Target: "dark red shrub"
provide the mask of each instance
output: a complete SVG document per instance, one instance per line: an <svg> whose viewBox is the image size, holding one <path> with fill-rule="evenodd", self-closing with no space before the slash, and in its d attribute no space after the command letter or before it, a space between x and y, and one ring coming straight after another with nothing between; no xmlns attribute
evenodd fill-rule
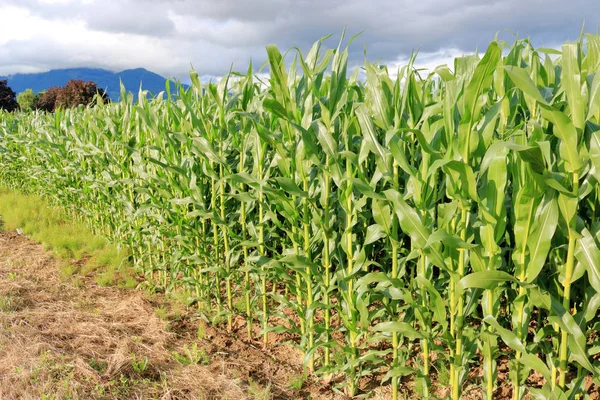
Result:
<svg viewBox="0 0 600 400"><path fill-rule="evenodd" d="M96 94L100 94L106 104L108 98L104 90L98 88L96 84L90 81L86 82L79 80L71 80L57 93L56 103L56 107L67 108L77 107L79 104L86 106L91 103L92 103Z"/></svg>
<svg viewBox="0 0 600 400"><path fill-rule="evenodd" d="M39 99L37 103L37 108L47 111L52 112L58 107L63 108L72 108L81 105L86 106L92 103L96 94L100 95L104 103L108 103L108 97L103 89L99 89L95 83L90 81L86 82L79 80L71 80L62 88L55 87L48 89Z"/></svg>
<svg viewBox="0 0 600 400"><path fill-rule="evenodd" d="M36 103L36 108L49 112L53 112L55 110L57 98L62 89L58 87L52 87L44 92L42 92Z"/></svg>

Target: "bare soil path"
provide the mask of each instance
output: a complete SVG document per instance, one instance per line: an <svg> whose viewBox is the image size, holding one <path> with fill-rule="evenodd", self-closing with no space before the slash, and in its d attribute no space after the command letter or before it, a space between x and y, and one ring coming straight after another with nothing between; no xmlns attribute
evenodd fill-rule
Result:
<svg viewBox="0 0 600 400"><path fill-rule="evenodd" d="M39 244L15 232L3 231L0 235L0 399L205 399L334 399L343 397L334 394L328 387L309 381L304 381L301 389L292 387L302 374L301 361L293 357L283 361L274 355L280 351L270 353L203 324L197 314L187 311L178 314L176 318L158 318L156 307L169 307L161 296L150 297L142 291L102 287L98 286L91 277L83 277L76 282L61 279L57 260ZM180 354L183 362L175 360L174 353Z"/></svg>

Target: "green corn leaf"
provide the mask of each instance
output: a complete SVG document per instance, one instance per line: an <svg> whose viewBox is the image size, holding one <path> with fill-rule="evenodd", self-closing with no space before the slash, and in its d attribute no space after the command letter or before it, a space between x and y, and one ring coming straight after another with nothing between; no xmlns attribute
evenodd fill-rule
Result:
<svg viewBox="0 0 600 400"><path fill-rule="evenodd" d="M373 224L368 227L366 233L364 245L368 245L373 243L377 241L382 238L386 237L387 235L383 227L378 224Z"/></svg>
<svg viewBox="0 0 600 400"><path fill-rule="evenodd" d="M415 371L413 368L402 366L398 366L400 367L391 368L382 379L382 382L386 382L391 379L393 378L397 378L407 376L409 376L415 373Z"/></svg>
<svg viewBox="0 0 600 400"><path fill-rule="evenodd" d="M578 129L583 129L585 121L584 117L586 109L583 99L581 89L581 73L579 65L579 47L578 43L567 43L562 45L562 54L563 52L562 63L564 72L563 75L563 84L567 98L573 124Z"/></svg>
<svg viewBox="0 0 600 400"><path fill-rule="evenodd" d="M493 327L495 331L499 334L504 342L511 348L516 351L519 351L526 354L526 349L524 345L517 337L513 332L501 326L493 316L488 315L482 320L487 324Z"/></svg>
<svg viewBox="0 0 600 400"><path fill-rule="evenodd" d="M569 165L568 170L570 172L575 172L581 169L583 165L577 148L578 144L578 135L574 125L568 117L563 112L556 110L552 107L542 106L541 109L543 116L554 125L554 134L562 140L561 154Z"/></svg>
<svg viewBox="0 0 600 400"><path fill-rule="evenodd" d="M534 99L538 102L542 104L548 104L545 100L527 72L527 71L521 68L513 66L503 66L502 68L506 71L512 82L521 90L526 94Z"/></svg>
<svg viewBox="0 0 600 400"><path fill-rule="evenodd" d="M459 290L463 290L471 288L477 288L489 290L497 288L508 281L518 283L518 280L514 277L506 272L493 270L487 270L485 271L475 272L465 276L459 281L458 286Z"/></svg>
<svg viewBox="0 0 600 400"><path fill-rule="evenodd" d="M586 228L582 232L582 237L577 240L577 243L575 253L576 258L584 265L588 273L588 276L590 283L597 292L600 293L600 250L590 232Z"/></svg>
<svg viewBox="0 0 600 400"><path fill-rule="evenodd" d="M372 213L374 221L381 227L384 234L389 235L391 232L391 228L393 215L388 204L381 200L375 199L372 203Z"/></svg>
<svg viewBox="0 0 600 400"><path fill-rule="evenodd" d="M471 249L476 247L478 245L468 243L457 237L448 233L443 229L438 229L430 235L424 247L432 247L437 243L441 242L448 246L452 248L459 249Z"/></svg>
<svg viewBox="0 0 600 400"><path fill-rule="evenodd" d="M528 264L526 268L526 282L533 282L537 277L546 263L546 260L558 222L558 206L556 200L551 197L545 201L539 209L532 226L532 231L527 244L530 256Z"/></svg>
<svg viewBox="0 0 600 400"><path fill-rule="evenodd" d="M558 323L563 330L569 333L569 349L573 357L582 367L595 374L598 372L589 360L586 348L586 337L583 333L571 314L566 311L560 302L555 299L548 293L544 293L534 288L530 288L530 295L535 305L551 311L554 316L549 317L555 322Z"/></svg>
<svg viewBox="0 0 600 400"><path fill-rule="evenodd" d="M588 111L585 119L589 120L600 111L600 73L596 72L594 75L591 86L589 92L590 93L589 98ZM600 122L599 120L595 122Z"/></svg>
<svg viewBox="0 0 600 400"><path fill-rule="evenodd" d="M472 78L466 88L464 93L465 99L465 106L468 113L463 117L474 121L476 118L476 108L478 105L478 98L486 88L490 87L493 80L493 73L501 60L501 51L497 42L492 42L488 47L484 56L477 65Z"/></svg>
<svg viewBox="0 0 600 400"><path fill-rule="evenodd" d="M521 355L521 357L518 361L525 366L530 368L538 372L549 382L551 381L551 374L550 370L546 364L542 360L536 356L532 354L527 353Z"/></svg>
<svg viewBox="0 0 600 400"><path fill-rule="evenodd" d="M409 206L402 198L398 192L392 189L385 191L385 196L392 204L399 220L402 230L409 235L415 248L422 249L426 247L430 232L423 224L417 212ZM445 263L441 254L435 247L429 247L430 254L428 254L431 258L432 262L441 268L445 268Z"/></svg>
<svg viewBox="0 0 600 400"><path fill-rule="evenodd" d="M411 339L416 339L424 337L422 333L414 329L410 324L402 322L391 322L385 322L379 323L373 327L373 330L379 332L390 333L394 332L399 333Z"/></svg>
<svg viewBox="0 0 600 400"><path fill-rule="evenodd" d="M363 133L363 135L367 148L372 152L381 160L386 160L386 153L383 148L378 141L375 131L375 128L370 118L369 118L367 109L365 105L360 105L354 110L357 116ZM359 162L363 162L360 159Z"/></svg>
<svg viewBox="0 0 600 400"><path fill-rule="evenodd" d="M589 155L593 166L595 167L594 176L599 183L600 181L600 130L596 130L591 133L590 138L590 142Z"/></svg>

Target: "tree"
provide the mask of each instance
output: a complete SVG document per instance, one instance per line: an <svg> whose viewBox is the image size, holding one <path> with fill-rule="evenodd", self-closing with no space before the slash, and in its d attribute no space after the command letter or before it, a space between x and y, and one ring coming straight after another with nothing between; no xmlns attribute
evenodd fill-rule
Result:
<svg viewBox="0 0 600 400"><path fill-rule="evenodd" d="M36 108L49 112L54 112L56 105L56 100L58 95L62 89L58 87L52 87L45 91L42 92L36 103Z"/></svg>
<svg viewBox="0 0 600 400"><path fill-rule="evenodd" d="M17 109L18 105L15 92L9 87L6 80L0 80L0 109L5 110L11 112Z"/></svg>
<svg viewBox="0 0 600 400"><path fill-rule="evenodd" d="M103 89L99 89L95 83L90 81L85 82L81 80L71 80L57 93L56 102L56 106L59 107L66 108L77 107L78 105L82 105L86 106L92 103L96 94L100 95L104 103L108 102L108 97Z"/></svg>
<svg viewBox="0 0 600 400"><path fill-rule="evenodd" d="M21 110L25 111L29 111L33 109L35 105L36 101L36 95L32 89L26 89L25 91L18 94L17 97L17 102Z"/></svg>
<svg viewBox="0 0 600 400"><path fill-rule="evenodd" d="M95 83L90 81L85 82L81 80L71 80L63 87L53 87L39 94L39 98L36 103L37 108L45 111L52 112L58 107L63 108L72 108L80 105L87 106L93 102L96 94L99 94L101 99L106 104L109 100L107 94L103 89L99 89Z"/></svg>

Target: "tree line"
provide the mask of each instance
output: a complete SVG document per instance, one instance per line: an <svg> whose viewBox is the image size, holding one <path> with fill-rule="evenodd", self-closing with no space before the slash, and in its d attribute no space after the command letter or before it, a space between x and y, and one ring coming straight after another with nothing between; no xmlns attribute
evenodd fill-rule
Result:
<svg viewBox="0 0 600 400"><path fill-rule="evenodd" d="M5 110L11 112L18 110L28 111L33 110L41 110L49 112L53 112L58 108L72 108L81 105L86 106L93 102L97 93L105 104L109 101L108 96L104 90L91 81L73 80L68 81L66 85L62 87L52 87L36 94L31 88L17 94L8 86L8 80L0 80L0 110Z"/></svg>

